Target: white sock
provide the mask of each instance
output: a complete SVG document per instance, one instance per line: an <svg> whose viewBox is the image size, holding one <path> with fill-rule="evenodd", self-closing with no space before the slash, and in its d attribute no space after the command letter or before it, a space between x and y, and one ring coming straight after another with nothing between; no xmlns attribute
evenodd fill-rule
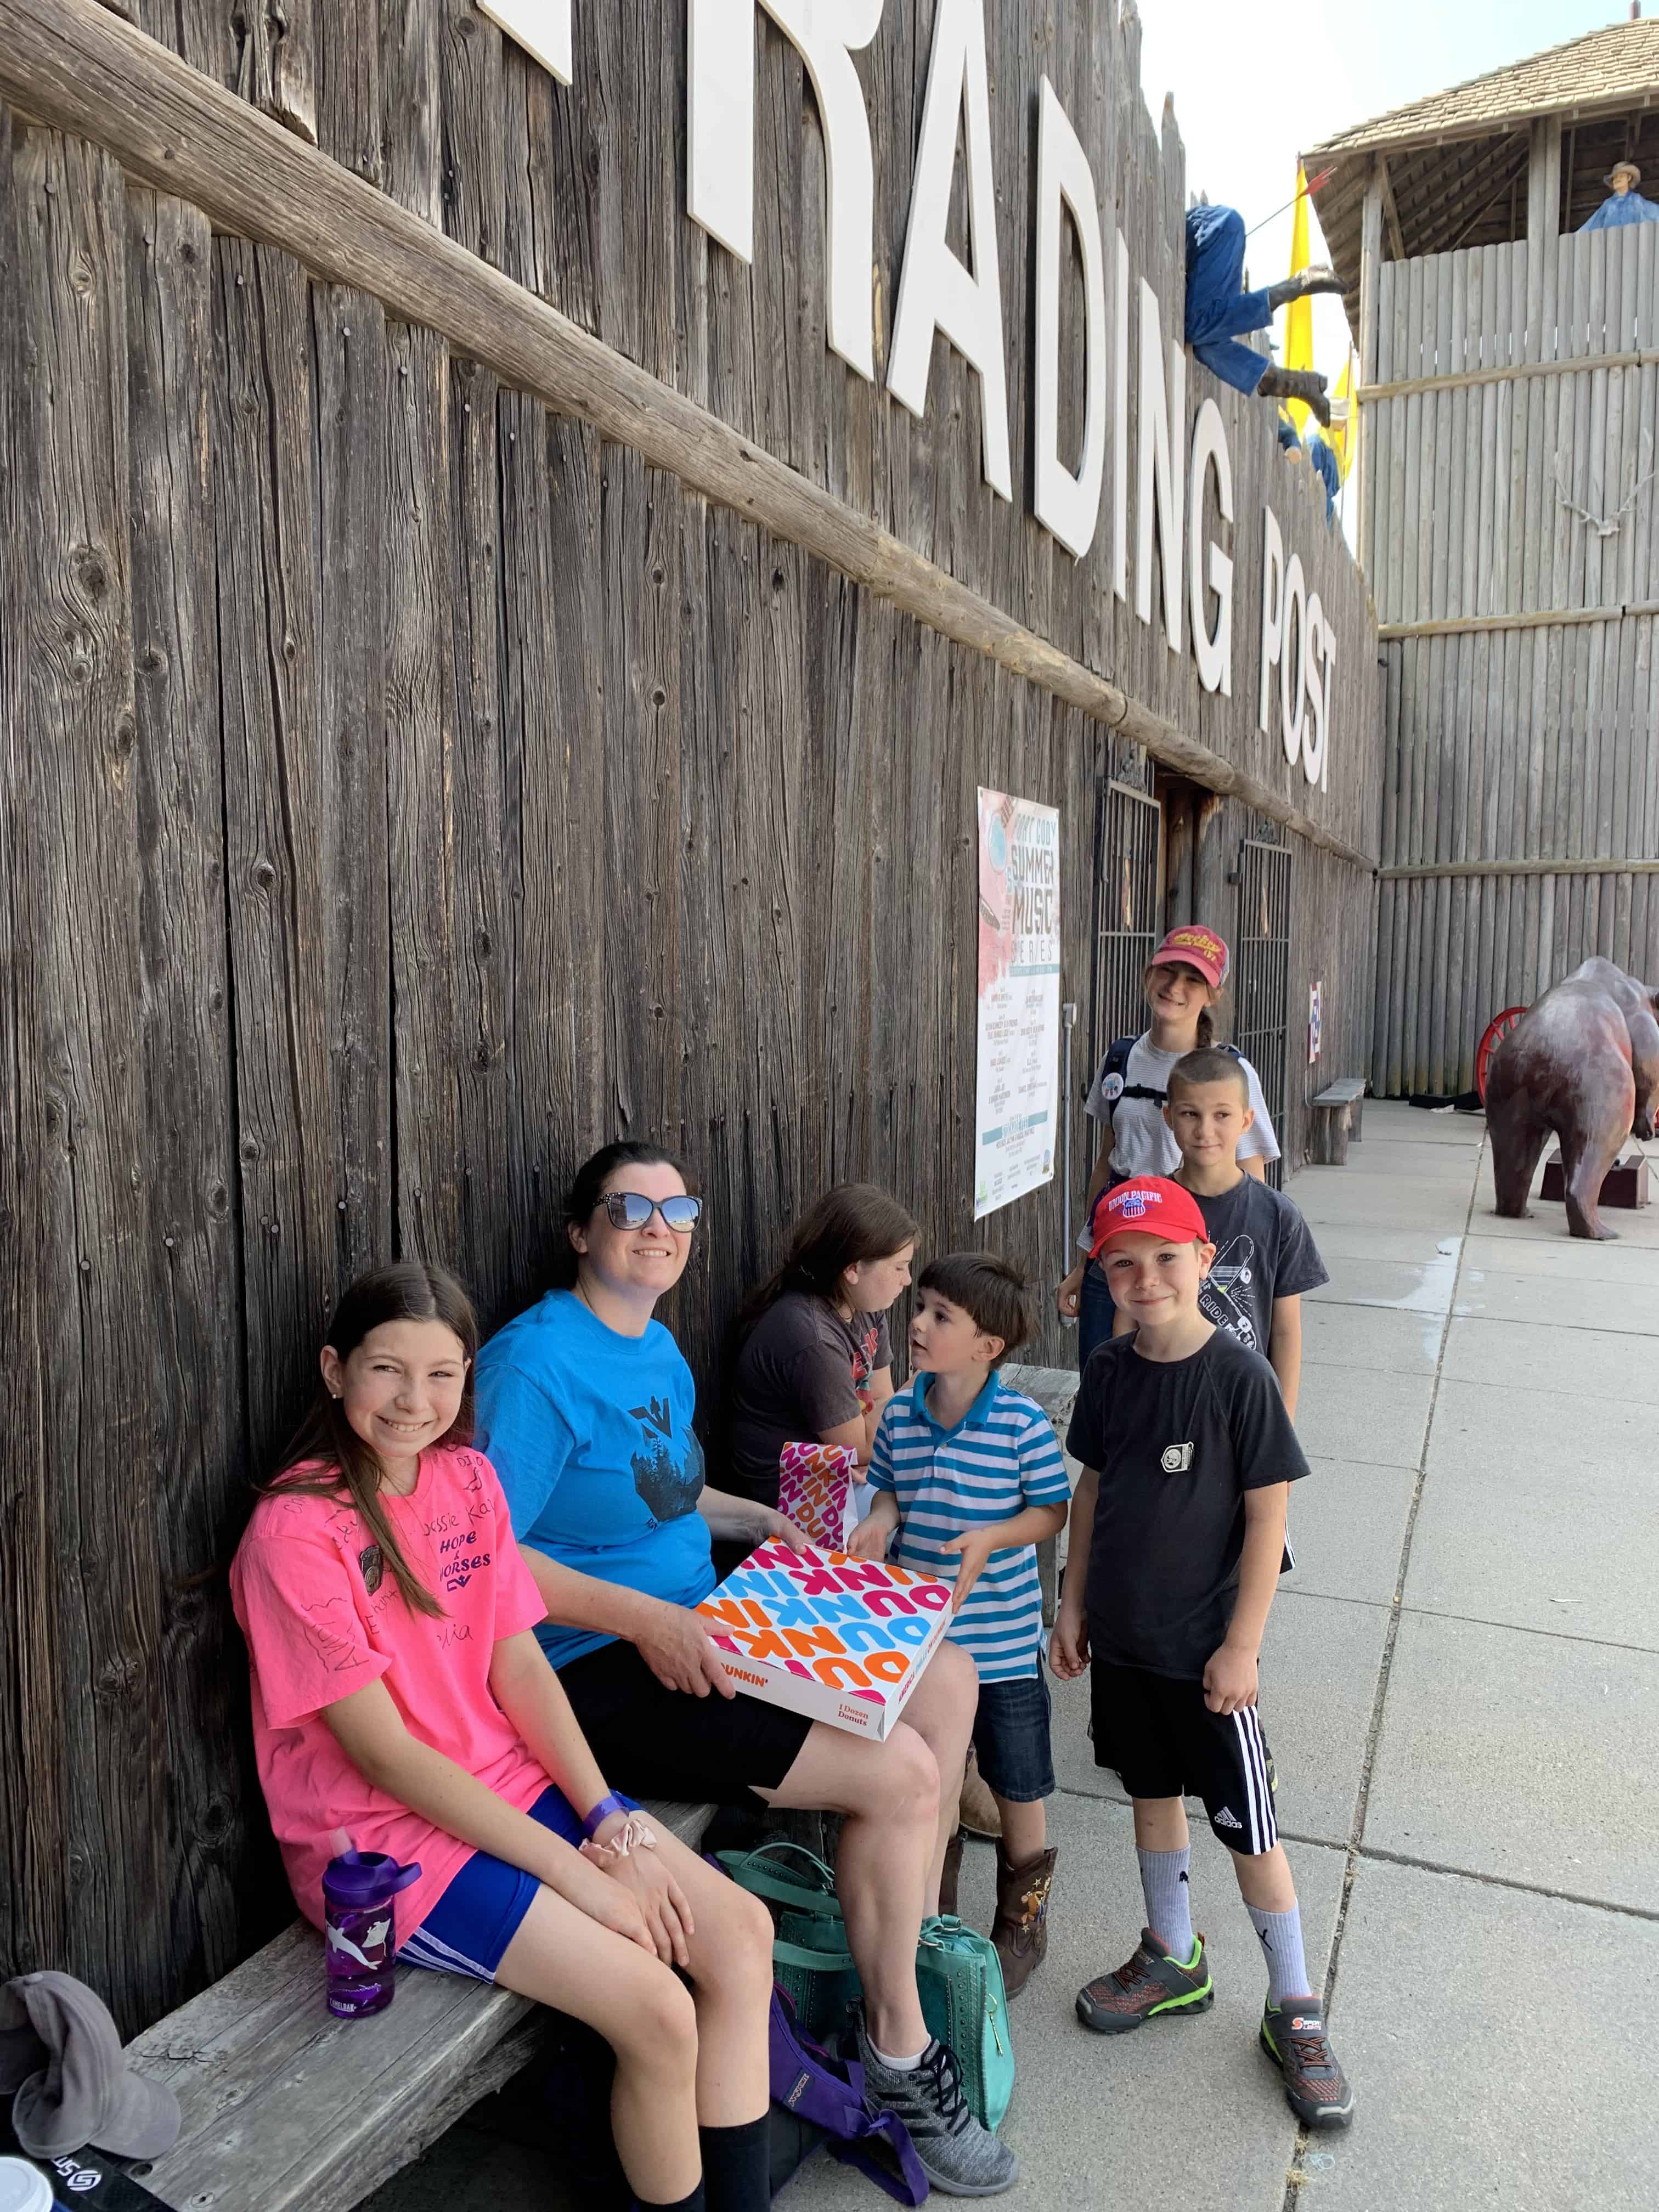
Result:
<svg viewBox="0 0 1659 2212"><path fill-rule="evenodd" d="M883 2067L894 2072L907 2073L918 2069L926 2053L926 2045L914 2055L907 2057L893 2057L884 2052L871 2040L870 2045L872 2054Z"/></svg>
<svg viewBox="0 0 1659 2212"><path fill-rule="evenodd" d="M1269 2003L1277 2008L1285 1996L1310 1996L1299 1907L1295 1902L1285 1913L1271 1913L1247 1904L1247 1911L1262 1944L1269 1974Z"/></svg>

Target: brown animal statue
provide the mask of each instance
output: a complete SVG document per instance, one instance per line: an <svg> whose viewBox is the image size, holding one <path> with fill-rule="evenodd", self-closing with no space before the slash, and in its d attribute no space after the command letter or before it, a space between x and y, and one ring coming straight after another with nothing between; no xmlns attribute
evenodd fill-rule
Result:
<svg viewBox="0 0 1659 2212"><path fill-rule="evenodd" d="M1644 1140L1653 1136L1656 1097L1659 1095L1659 993L1600 957L1593 957L1542 995L1498 1048L1488 1073L1485 1110L1492 1146L1498 1215L1525 1218L1533 1175L1547 1138L1553 1133L1560 1143L1569 1233L1578 1237L1610 1241L1618 1235L1601 1219L1597 1203L1602 1182L1630 1133Z"/></svg>

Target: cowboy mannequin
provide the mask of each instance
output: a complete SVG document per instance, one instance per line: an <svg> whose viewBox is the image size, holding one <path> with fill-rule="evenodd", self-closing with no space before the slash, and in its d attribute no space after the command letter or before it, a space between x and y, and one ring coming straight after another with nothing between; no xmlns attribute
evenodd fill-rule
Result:
<svg viewBox="0 0 1659 2212"><path fill-rule="evenodd" d="M1659 204L1643 197L1638 190L1643 173L1635 163L1627 160L1618 161L1602 180L1610 189L1611 195L1581 227L1583 233L1614 228L1638 223L1659 221Z"/></svg>

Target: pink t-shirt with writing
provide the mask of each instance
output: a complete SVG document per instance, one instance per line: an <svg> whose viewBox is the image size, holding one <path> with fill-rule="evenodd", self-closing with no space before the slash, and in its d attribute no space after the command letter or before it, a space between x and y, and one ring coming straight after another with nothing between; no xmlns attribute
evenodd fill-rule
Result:
<svg viewBox="0 0 1659 2212"><path fill-rule="evenodd" d="M356 1850L386 1852L423 1874L397 1901L398 1942L419 1927L473 1850L369 1784L349 1761L321 1715L326 1706L382 1679L411 1735L456 1762L519 1811L530 1808L550 1782L495 1702L488 1680L495 1642L535 1626L547 1609L517 1548L499 1481L487 1458L472 1449L437 1448L422 1454L417 1486L406 1498L383 1492L381 1500L409 1566L445 1608L442 1620L410 1611L355 1507L316 1495L264 1497L256 1509L231 1569L233 1602L250 1652L253 1729L258 1773L288 1876L303 1914L322 1925L321 1875L334 1850L332 1831L343 1827Z"/></svg>

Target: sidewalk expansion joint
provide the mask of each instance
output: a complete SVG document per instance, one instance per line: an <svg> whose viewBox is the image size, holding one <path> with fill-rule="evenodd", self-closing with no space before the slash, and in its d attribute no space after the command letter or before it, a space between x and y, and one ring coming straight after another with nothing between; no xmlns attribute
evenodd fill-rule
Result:
<svg viewBox="0 0 1659 2212"><path fill-rule="evenodd" d="M1400 1554L1399 1566L1368 1729L1354 1814L1346 1850L1346 1863L1336 1923L1322 1997L1326 2019L1329 2020L1355 1879L1364 1858L1364 1837L1373 1771L1382 1733L1414 1534L1422 1497L1433 1425L1450 1337L1449 1321L1455 1316L1486 1142L1484 1135L1475 1151L1447 1314L1443 1315L1413 1493ZM1312 2131L1300 2125L1286 2175L1282 2212L1298 2212L1303 2188L1310 2177L1303 2162Z"/></svg>

